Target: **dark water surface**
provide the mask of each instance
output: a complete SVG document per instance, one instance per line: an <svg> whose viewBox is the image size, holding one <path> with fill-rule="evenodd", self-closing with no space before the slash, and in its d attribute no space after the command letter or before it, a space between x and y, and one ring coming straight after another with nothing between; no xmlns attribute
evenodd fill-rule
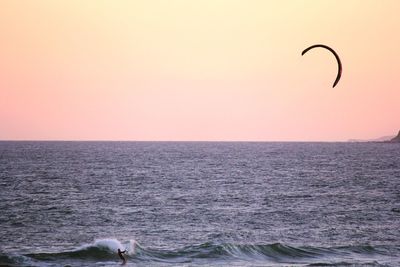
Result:
<svg viewBox="0 0 400 267"><path fill-rule="evenodd" d="M400 266L400 145L380 143L249 143L209 142L0 142L0 266L117 266L121 263L115 251L119 248L128 250L128 266Z"/></svg>

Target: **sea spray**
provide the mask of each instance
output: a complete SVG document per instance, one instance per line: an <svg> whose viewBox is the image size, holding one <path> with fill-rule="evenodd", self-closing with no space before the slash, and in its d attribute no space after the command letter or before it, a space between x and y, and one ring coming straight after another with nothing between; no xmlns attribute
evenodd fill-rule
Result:
<svg viewBox="0 0 400 267"><path fill-rule="evenodd" d="M124 243L114 238L106 238L102 239L96 239L93 243L81 246L81 247L76 250L84 249L90 247L94 247L103 248L108 250L112 252L116 252L118 249L123 250L127 250L127 253L133 253L134 251L134 240L130 240L130 241Z"/></svg>
<svg viewBox="0 0 400 267"><path fill-rule="evenodd" d="M97 239L93 242L89 244L84 244L79 246L75 249L70 250L57 253L35 253L26 255L34 259L41 260L48 260L67 259L71 258L85 260L111 260L117 258L117 253L118 249L125 250L127 251L127 255L134 256L135 252L136 240L130 240L126 242L122 242L117 239L113 238L105 238L103 239Z"/></svg>

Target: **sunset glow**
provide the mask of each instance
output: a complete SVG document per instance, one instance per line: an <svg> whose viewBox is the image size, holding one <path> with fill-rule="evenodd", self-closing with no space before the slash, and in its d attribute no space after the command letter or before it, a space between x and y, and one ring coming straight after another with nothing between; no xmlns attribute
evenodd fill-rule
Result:
<svg viewBox="0 0 400 267"><path fill-rule="evenodd" d="M152 1L0 1L0 140L120 140L289 141L345 141L352 138L366 139L396 134L400 128L399 118L400 110L400 30L400 1L244 1L222 0L188 1L184 0ZM316 49L301 57L301 50L317 42L334 47L342 59L343 71L342 77L336 88L331 88L337 71L336 61L329 51Z"/></svg>

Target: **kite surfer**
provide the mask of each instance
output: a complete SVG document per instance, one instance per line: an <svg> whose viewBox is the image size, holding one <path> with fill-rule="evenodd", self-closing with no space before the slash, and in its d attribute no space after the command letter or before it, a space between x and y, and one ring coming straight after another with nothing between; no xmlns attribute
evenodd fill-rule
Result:
<svg viewBox="0 0 400 267"><path fill-rule="evenodd" d="M122 251L118 248L118 255L122 260L123 261L122 264L125 264L126 263L126 259L125 258L123 255L125 252L126 254L126 250Z"/></svg>

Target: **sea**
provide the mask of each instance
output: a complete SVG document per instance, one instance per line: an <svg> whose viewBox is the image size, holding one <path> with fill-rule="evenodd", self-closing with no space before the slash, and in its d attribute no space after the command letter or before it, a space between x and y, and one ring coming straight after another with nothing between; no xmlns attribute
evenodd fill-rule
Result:
<svg viewBox="0 0 400 267"><path fill-rule="evenodd" d="M125 250L126 266L400 266L400 144L385 143L251 142L153 142L1 141L0 146L0 266L121 266L122 262L117 253L118 249Z"/></svg>

